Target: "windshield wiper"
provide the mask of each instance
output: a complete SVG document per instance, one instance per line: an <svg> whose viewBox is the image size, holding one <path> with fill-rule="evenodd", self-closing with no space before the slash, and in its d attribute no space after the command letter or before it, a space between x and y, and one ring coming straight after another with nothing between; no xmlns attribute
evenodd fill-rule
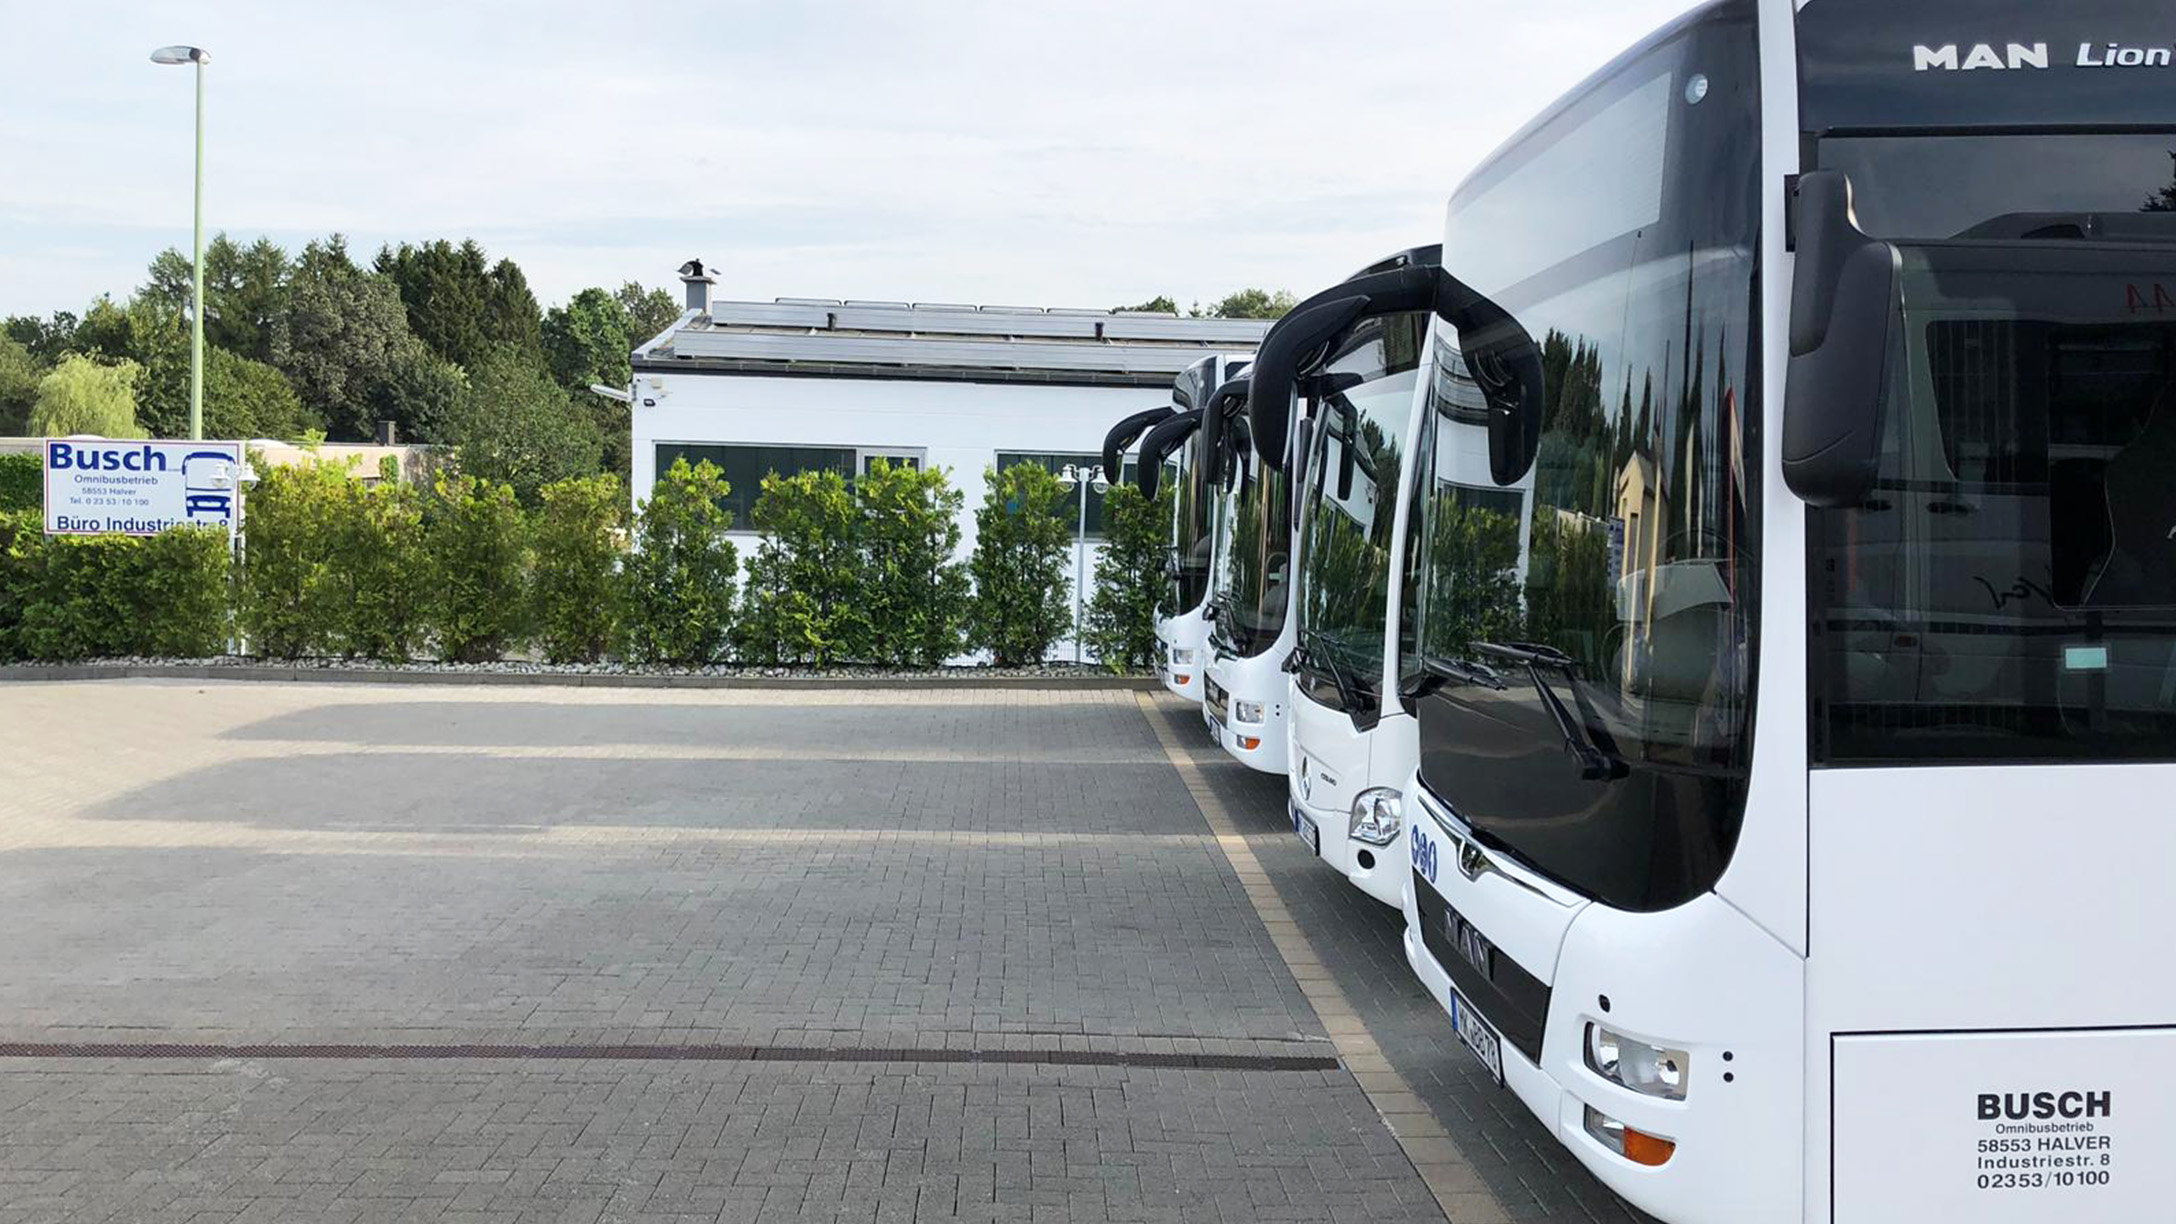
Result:
<svg viewBox="0 0 2176 1224"><path fill-rule="evenodd" d="M1301 631L1300 645L1291 658L1295 667L1311 663L1328 674L1337 690L1344 708L1347 712L1358 713L1364 708L1357 680L1349 675L1332 649L1325 648L1323 644L1335 641L1321 630L1312 628Z"/></svg>
<svg viewBox="0 0 2176 1224"><path fill-rule="evenodd" d="M1630 775L1629 763L1620 755L1603 747L1586 717L1584 701L1577 715L1557 696L1541 673L1543 667L1562 672L1574 687L1574 695L1577 700L1578 664L1569 656L1556 648L1541 644L1523 643L1515 644L1490 644L1486 649L1523 665L1541 702L1557 726L1567 750L1580 765L1582 780L1618 780Z"/></svg>

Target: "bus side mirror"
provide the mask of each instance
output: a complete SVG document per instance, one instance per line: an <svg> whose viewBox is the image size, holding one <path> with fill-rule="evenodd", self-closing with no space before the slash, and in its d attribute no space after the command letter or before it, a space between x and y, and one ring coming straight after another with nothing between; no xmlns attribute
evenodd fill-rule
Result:
<svg viewBox="0 0 2176 1224"><path fill-rule="evenodd" d="M1796 260L1790 316L1790 352L1781 455L1786 485L1802 500L1814 506L1850 506L1862 502L1873 487L1878 464L1890 342L1891 310L1898 297L1899 255L1894 246L1866 235L1855 223L1850 178L1841 171L1813 171L1798 180L1794 229Z"/></svg>
<svg viewBox="0 0 2176 1224"><path fill-rule="evenodd" d="M1136 472L1136 484L1146 498L1153 501L1156 496L1166 461L1193 433L1202 428L1204 414L1199 408L1170 416L1149 430L1141 444L1141 459Z"/></svg>
<svg viewBox="0 0 2176 1224"><path fill-rule="evenodd" d="M1107 482L1118 483L1122 474L1122 457L1135 441L1157 424L1174 415L1174 410L1167 406L1160 406L1130 415L1118 423L1106 436L1101 455L1103 475Z"/></svg>
<svg viewBox="0 0 2176 1224"><path fill-rule="evenodd" d="M1518 321L1488 299L1479 299L1462 312L1456 323L1463 360L1482 392L1486 403L1491 477L1500 488L1515 485L1526 476L1536 461L1545 414L1546 388L1541 351Z"/></svg>
<svg viewBox="0 0 2176 1224"><path fill-rule="evenodd" d="M1370 299L1364 294L1349 294L1303 304L1277 322L1262 341L1250 371L1247 413L1265 465L1280 472L1287 462L1285 449L1302 361L1311 358L1370 311Z"/></svg>

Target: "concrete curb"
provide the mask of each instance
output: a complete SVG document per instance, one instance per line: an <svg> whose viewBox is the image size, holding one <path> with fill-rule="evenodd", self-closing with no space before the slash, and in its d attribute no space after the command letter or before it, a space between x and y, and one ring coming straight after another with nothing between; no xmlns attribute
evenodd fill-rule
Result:
<svg viewBox="0 0 2176 1224"><path fill-rule="evenodd" d="M508 673L264 665L94 664L0 664L0 683L160 679L164 680L392 684L564 686L645 689L922 690L951 687L974 691L1005 690L1156 691L1160 686L1156 678L1111 675L1049 676L789 676L785 677L590 673Z"/></svg>

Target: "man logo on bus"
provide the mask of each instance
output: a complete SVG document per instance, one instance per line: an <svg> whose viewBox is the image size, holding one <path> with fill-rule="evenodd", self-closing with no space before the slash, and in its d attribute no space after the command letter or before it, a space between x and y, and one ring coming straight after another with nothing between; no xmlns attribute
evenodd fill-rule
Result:
<svg viewBox="0 0 2176 1224"><path fill-rule="evenodd" d="M2002 70L2016 70L2026 68L2046 69L2050 67L2049 50L2047 43L2022 44L2013 42L2006 45L2007 54L1999 53L1994 46L1984 43L1974 45L1960 57L1958 44L1947 44L1940 47L1914 46L1915 71L1924 72L1937 69L1949 71Z"/></svg>
<svg viewBox="0 0 2176 1224"><path fill-rule="evenodd" d="M2012 42L1999 52L1993 44L1976 44L1961 52L1958 43L1934 47L1915 45L1913 53L1916 72L1941 71L2048 69L2052 66L2047 43L2024 44ZM2176 48L2165 46L2131 46L2112 42L2104 44L2081 43L2074 66L2085 68L2166 67L2176 65Z"/></svg>

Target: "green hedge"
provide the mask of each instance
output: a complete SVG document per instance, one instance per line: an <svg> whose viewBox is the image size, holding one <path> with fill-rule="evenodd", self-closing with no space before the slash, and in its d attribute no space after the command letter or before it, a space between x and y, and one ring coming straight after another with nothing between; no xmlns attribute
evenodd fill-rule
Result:
<svg viewBox="0 0 2176 1224"><path fill-rule="evenodd" d="M1040 662L1071 624L1066 562L1071 499L1046 470L1029 464L990 474L971 561L958 562L960 495L943 473L876 463L858 479L832 472L768 478L751 514L766 537L742 568L722 502L729 488L714 465L677 462L632 519L619 481L603 475L545 485L530 512L506 485L459 475L440 480L428 492L389 478L367 483L345 465L317 461L260 469L245 506L246 535L238 569L223 532L180 528L155 537L45 537L36 505L0 511L0 660L61 660L121 656L198 657L225 652L237 632L249 654L286 659L334 655L399 661L421 656L480 663L534 646L551 662L593 662L613 653L634 663L700 666L727 659L758 664L933 666L967 649L987 649L1001 666ZM1168 510L1117 490L1111 500L1109 541L1088 615L1088 638L1114 668L1148 663ZM0 489L37 486L38 462L0 456Z"/></svg>
<svg viewBox="0 0 2176 1224"><path fill-rule="evenodd" d="M620 622L619 568L630 514L623 484L614 476L602 475L562 481L542 487L533 533L532 613L540 649L552 663L578 663L599 661L613 645Z"/></svg>
<svg viewBox="0 0 2176 1224"><path fill-rule="evenodd" d="M680 457L661 478L638 519L637 548L624 559L622 569L622 637L625 656L633 662L702 666L718 661L732 628L738 560L737 550L726 535L732 516L720 505L731 489L715 465L706 460L692 468Z"/></svg>
<svg viewBox="0 0 2176 1224"><path fill-rule="evenodd" d="M44 536L40 515L20 510L0 515L0 658L62 661L117 656L203 657L225 652L230 630L230 549L224 530L178 527L145 539L123 536Z"/></svg>
<svg viewBox="0 0 2176 1224"><path fill-rule="evenodd" d="M42 457L31 453L0 454L0 513L28 510L43 511L43 480Z"/></svg>
<svg viewBox="0 0 2176 1224"><path fill-rule="evenodd" d="M1071 627L1070 586L1065 573L1066 554L1074 536L1066 518L1073 500L1053 474L1037 464L1021 463L1000 472L987 469L985 501L976 513L977 541L970 565L975 587L969 621L970 645L989 651L999 666L1039 664Z"/></svg>

